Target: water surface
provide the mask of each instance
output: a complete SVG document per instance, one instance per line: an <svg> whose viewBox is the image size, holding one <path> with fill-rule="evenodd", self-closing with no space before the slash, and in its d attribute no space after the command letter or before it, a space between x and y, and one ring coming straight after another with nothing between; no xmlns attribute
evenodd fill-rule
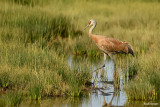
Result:
<svg viewBox="0 0 160 107"><path fill-rule="evenodd" d="M96 89L91 91L89 94L89 97L87 101L83 101L81 105L86 107L86 106L90 107L90 106L94 107L103 106L103 105L105 101L106 105L110 103L113 106L124 106L127 100L126 95L123 89L123 77L122 73L119 73L120 79L120 89L116 90L115 90L113 82L114 82L113 74L114 70L114 65L113 61L109 59L104 62L102 58L98 63L94 63L90 66L92 66L92 78L91 82L93 82ZM72 63L75 63L72 57L69 57L67 61L70 67L72 67ZM99 70L95 71L95 70L103 65L103 63L105 63L105 67Z"/></svg>
<svg viewBox="0 0 160 107"><path fill-rule="evenodd" d="M92 71L92 77L91 82L93 83L92 87L94 87L93 90L89 91L88 94L88 95L81 97L57 97L45 98L38 102L36 101L26 100L22 102L20 106L23 107L40 107L38 106L45 107L101 107L105 105L106 106L133 106L131 107L138 106L144 106L147 104L156 106L159 104L155 102L149 103L150 102L134 101L132 102L127 100L127 97L125 92L123 88L125 82L123 78L123 72L119 67L117 70L120 83L119 84L119 89L116 89L114 86L114 81L115 81L113 76L115 71L113 61L109 59L108 59L104 62L102 58L101 60L95 61L90 62L90 66ZM79 66L80 66L80 63L83 63L83 60L78 60L71 56L69 57L66 60L68 64L72 69L73 64ZM103 68L99 70L95 70L100 67L105 63L106 66Z"/></svg>

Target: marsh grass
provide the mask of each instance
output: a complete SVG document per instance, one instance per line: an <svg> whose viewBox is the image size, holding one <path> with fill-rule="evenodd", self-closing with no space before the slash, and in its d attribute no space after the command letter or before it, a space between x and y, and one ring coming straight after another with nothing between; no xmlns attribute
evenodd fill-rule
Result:
<svg viewBox="0 0 160 107"><path fill-rule="evenodd" d="M7 0L5 1L9 2L13 4L16 4L26 6L33 7L39 5L44 5L50 2L48 1L50 0L46 0L45 2L42 0Z"/></svg>
<svg viewBox="0 0 160 107"><path fill-rule="evenodd" d="M75 70L74 68L70 74L72 76L68 76L67 81L68 85L69 83L70 91L70 95L73 96L82 96L83 94L82 93L82 89L84 85L85 87L85 83L89 81L88 80L92 79L91 78L91 75L89 71L91 70L87 69L83 69L85 70L83 71L80 70L84 68L80 68L76 67Z"/></svg>
<svg viewBox="0 0 160 107"><path fill-rule="evenodd" d="M129 82L129 83L126 88L126 90L128 94L128 98L134 100L155 100L159 99L159 88L160 84L159 75L160 77L159 70L159 60L155 59L157 55L153 54L156 56L152 57L148 57L148 59L141 59L141 61L137 61L139 65L140 66L134 66L132 67L136 67L138 75L137 73L137 75L134 80L134 81ZM140 93L142 94L137 94ZM144 65L145 64L147 65Z"/></svg>
<svg viewBox="0 0 160 107"><path fill-rule="evenodd" d="M0 81L1 87L5 88L4 89L8 87L9 83L9 76L7 72L5 72L1 74L1 78Z"/></svg>
<svg viewBox="0 0 160 107"><path fill-rule="evenodd" d="M1 37L2 42L6 42L9 41L14 40L13 37L17 37L15 33L13 32L8 32L8 31L10 27L14 29L14 27L17 27L19 32L20 32L19 37L20 41L24 42L25 44L29 43L33 43L36 41L41 41L41 47L43 47L48 44L51 45L51 41L55 40L58 37L64 38L68 37L70 38L75 37L82 34L83 33L79 30L75 30L74 26L71 22L70 19L62 15L50 17L47 15L43 13L42 14L38 14L37 13L29 15L22 14L22 15L17 18L14 14L11 13L13 21L7 18L9 17L7 12L3 12L3 18L1 19L6 19L1 21L1 27L4 26L8 27L7 28L2 30L1 35L2 33L2 39Z"/></svg>
<svg viewBox="0 0 160 107"><path fill-rule="evenodd" d="M84 37L80 37L75 41L78 41L74 43L73 47L72 51L73 49L73 54L77 56L86 56L90 58L100 58L101 55L104 55L102 53L98 48L94 42L88 37L88 35Z"/></svg>
<svg viewBox="0 0 160 107"><path fill-rule="evenodd" d="M7 104L6 99L2 98L0 98L0 106L2 107L6 107Z"/></svg>
<svg viewBox="0 0 160 107"><path fill-rule="evenodd" d="M38 0L13 0L13 2L18 4L27 5L33 6L38 3Z"/></svg>
<svg viewBox="0 0 160 107"><path fill-rule="evenodd" d="M8 93L8 99L10 106L19 106L21 103L23 99L22 93L17 91L14 92L12 91Z"/></svg>
<svg viewBox="0 0 160 107"><path fill-rule="evenodd" d="M2 91L15 89L17 90L25 90L25 95L33 99L39 100L43 97L48 96L61 96L65 95L74 96L78 96L82 95L82 91L85 83L91 79L90 73L91 73L89 69L84 69L85 67L76 68L77 66L72 67L76 69L70 69L65 60L68 53L72 53L76 56L84 56L90 59L98 58L99 60L103 56L102 52L98 49L94 42L88 37L88 30L82 33L82 29L87 25L89 20L93 18L97 20L98 24L93 34L98 34L105 35L109 37L113 37L123 41L127 41L132 45L135 52L135 58L121 55L117 56L116 55L117 65L128 70L130 76L131 75L136 77L129 81L125 88L129 99L140 100L153 100L158 99L160 94L159 88L160 84L159 81L160 72L159 74L160 66L159 58L160 50L159 44L160 24L159 13L160 7L159 0L154 1L150 0L145 1L143 0L130 1L120 0L121 1L100 0L97 4L97 1L83 0L80 1L76 0L66 0L54 1L47 0L47 2L41 2L46 5L40 5L41 0L37 2L32 0L14 0L9 2L0 0L0 5L0 78L0 87ZM22 100L18 101L12 101L16 106ZM9 98L12 99L13 96Z"/></svg>
<svg viewBox="0 0 160 107"><path fill-rule="evenodd" d="M40 100L41 99L42 91L42 85L39 81L39 83L33 82L31 86L30 85L29 94L31 97L31 99L35 100L33 99L37 100Z"/></svg>
<svg viewBox="0 0 160 107"><path fill-rule="evenodd" d="M64 61L63 56L57 56L55 51L50 52L50 50L45 50L45 51L40 48L40 49L37 47L33 47L32 46L33 50L29 47L22 50L16 49L10 48L11 50L13 49L14 53L12 57L8 58L11 55L7 54L10 50L9 49L5 50L4 48L3 53L4 56L1 57L1 64L6 58L9 60L6 60L5 65L1 66L1 68L2 68L0 73L1 79L0 81L2 90L11 90L15 88L15 89L20 90L24 90L26 94L26 96L30 97L33 100L39 100L43 97L52 96L60 96L65 95L74 96L78 96L82 95L82 91L83 87L87 81L89 81L91 77L89 77L91 71L87 70L82 69L84 68L71 70L68 66Z"/></svg>

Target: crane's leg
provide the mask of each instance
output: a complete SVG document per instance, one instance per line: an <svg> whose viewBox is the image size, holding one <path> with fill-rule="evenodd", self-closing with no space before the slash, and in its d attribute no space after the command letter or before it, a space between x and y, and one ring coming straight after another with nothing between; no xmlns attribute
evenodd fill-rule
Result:
<svg viewBox="0 0 160 107"><path fill-rule="evenodd" d="M104 53L104 63L103 67L105 67L105 63L107 55Z"/></svg>
<svg viewBox="0 0 160 107"><path fill-rule="evenodd" d="M107 56L104 52L104 62L103 66L102 66L95 70L96 71L105 67L105 61Z"/></svg>
<svg viewBox="0 0 160 107"><path fill-rule="evenodd" d="M114 64L114 69L116 69L116 63L114 59L112 54L108 54L112 60Z"/></svg>
<svg viewBox="0 0 160 107"><path fill-rule="evenodd" d="M104 62L103 66L98 69L100 69L105 67L105 63L107 55L104 53Z"/></svg>
<svg viewBox="0 0 160 107"><path fill-rule="evenodd" d="M112 54L109 54L110 58L113 60L114 66L114 71L113 75L114 79L114 87L115 89L119 89L120 87L120 79L117 73L118 73L116 67L116 63L114 59Z"/></svg>

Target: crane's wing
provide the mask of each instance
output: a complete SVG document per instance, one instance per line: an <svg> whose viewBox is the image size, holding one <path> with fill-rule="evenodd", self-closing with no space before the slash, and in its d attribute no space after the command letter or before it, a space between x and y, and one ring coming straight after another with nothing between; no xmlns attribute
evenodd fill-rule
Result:
<svg viewBox="0 0 160 107"><path fill-rule="evenodd" d="M100 45L98 47L103 51L106 53L110 53L114 54L119 53L126 53L126 54L130 53L134 56L133 50L129 44L125 42L123 42L119 40L112 38L105 38L101 40L100 40L98 45Z"/></svg>

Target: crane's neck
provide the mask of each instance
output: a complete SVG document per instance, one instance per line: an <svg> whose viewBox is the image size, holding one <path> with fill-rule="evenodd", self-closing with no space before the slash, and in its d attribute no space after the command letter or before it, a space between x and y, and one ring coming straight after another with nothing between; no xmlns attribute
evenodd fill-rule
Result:
<svg viewBox="0 0 160 107"><path fill-rule="evenodd" d="M95 36L97 35L93 35L92 32L93 30L96 26L96 24L92 25L92 26L89 30L89 37L94 41L97 43L98 41L97 37Z"/></svg>
<svg viewBox="0 0 160 107"><path fill-rule="evenodd" d="M93 30L96 26L96 24L92 25L92 26L89 30L89 35L91 35Z"/></svg>

